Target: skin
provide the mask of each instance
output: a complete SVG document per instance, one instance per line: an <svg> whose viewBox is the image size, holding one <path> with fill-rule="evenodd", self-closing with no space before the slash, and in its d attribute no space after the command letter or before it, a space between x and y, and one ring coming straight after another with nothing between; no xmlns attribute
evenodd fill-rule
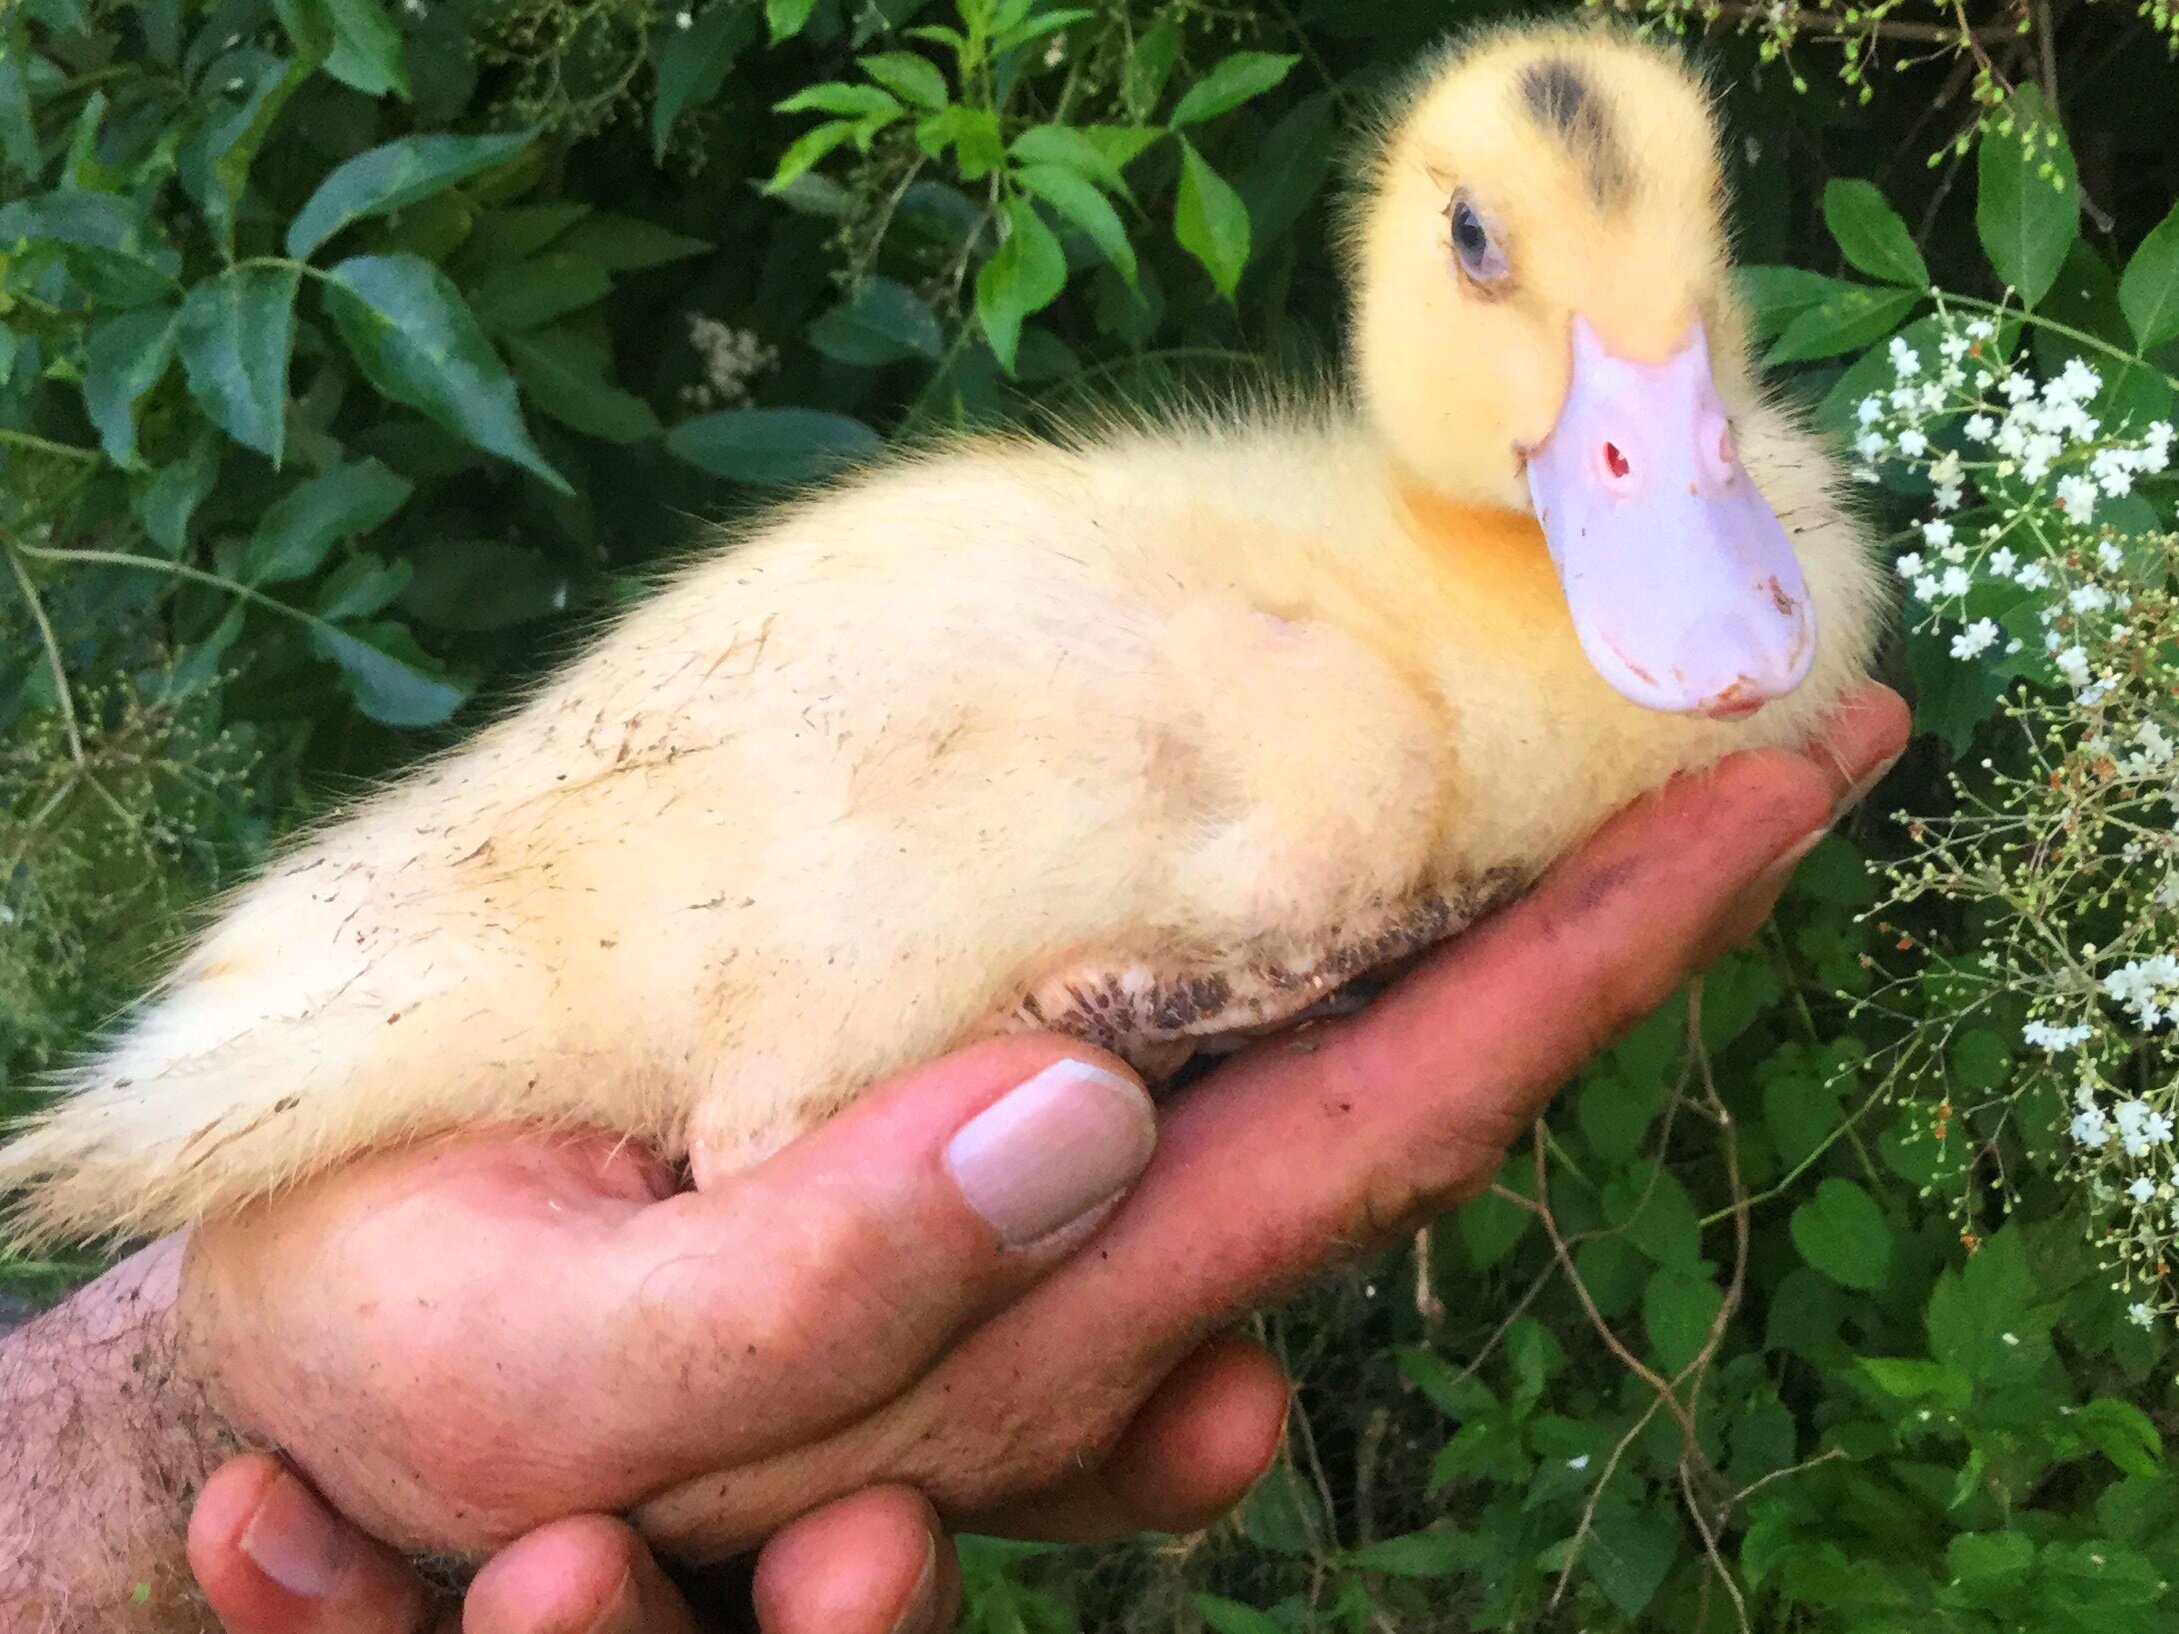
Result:
<svg viewBox="0 0 2179 1634"><path fill-rule="evenodd" d="M1092 1235L1003 1252L931 1175L929 1156L974 1110L1080 1045L1049 1037L999 1040L897 1081L719 1192L675 1194L643 1153L517 1133L371 1160L199 1237L157 1317L175 1337L175 1375L208 1417L242 1440L282 1446L332 1506L263 1454L231 1462L202 1490L187 1561L230 1633L425 1630L438 1615L418 1578L355 1527L408 1544L490 1551L458 1625L482 1634L709 1628L650 1553L712 1560L759 1542L754 1608L769 1634L879 1634L945 1627L956 1587L946 1526L1081 1539L1198 1527L1236 1501L1276 1451L1286 1390L1268 1356L1219 1333L1243 1313L1482 1189L1558 1083L1722 949L1754 932L1801 854L1896 758L1907 730L1900 700L1874 689L1847 703L1806 754L1756 750L1679 781L1621 813L1523 902L1452 943L1364 1014L1256 1049L1202 1081L1166 1110L1148 1173ZM333 1569L311 1596L282 1590L244 1544L278 1536L331 1539ZM72 1448L86 1484L130 1449ZM49 1520L18 1491L0 1537Z"/></svg>

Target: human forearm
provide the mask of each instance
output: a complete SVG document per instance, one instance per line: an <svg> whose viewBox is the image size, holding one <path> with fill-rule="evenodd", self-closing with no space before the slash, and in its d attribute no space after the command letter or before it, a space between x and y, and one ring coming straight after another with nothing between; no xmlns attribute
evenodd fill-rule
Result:
<svg viewBox="0 0 2179 1634"><path fill-rule="evenodd" d="M8 1452L0 1473L0 1634L74 1634L77 1630L193 1631L206 1626L206 1615L189 1580L181 1546L190 1502L201 1481L236 1445L187 1367L175 1304L184 1245L177 1237L144 1250L0 1343L0 1443Z"/></svg>

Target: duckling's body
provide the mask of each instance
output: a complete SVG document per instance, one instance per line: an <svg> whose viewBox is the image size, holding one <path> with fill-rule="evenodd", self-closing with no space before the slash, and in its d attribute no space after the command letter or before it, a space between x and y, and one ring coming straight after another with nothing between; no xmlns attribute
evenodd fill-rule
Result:
<svg viewBox="0 0 2179 1634"><path fill-rule="evenodd" d="M1736 747L1798 741L1863 668L1873 587L1828 454L1721 368L1744 465L1793 536L1821 643L1804 682L1732 722L1641 707L1607 684L1585 651L1536 520L1499 492L1422 475L1365 409L1339 406L1117 433L1069 447L991 439L897 462L779 515L662 591L513 717L326 829L245 892L65 1102L0 1155L0 1183L30 1184L26 1220L42 1236L161 1229L231 1208L365 1148L507 1118L609 1127L690 1156L699 1185L754 1158L891 1072L993 1031L1058 1025L1166 1072L1196 1040L1294 1016L1356 974L1445 935L1533 877L1626 799ZM1539 36L1562 55L1600 36Z"/></svg>

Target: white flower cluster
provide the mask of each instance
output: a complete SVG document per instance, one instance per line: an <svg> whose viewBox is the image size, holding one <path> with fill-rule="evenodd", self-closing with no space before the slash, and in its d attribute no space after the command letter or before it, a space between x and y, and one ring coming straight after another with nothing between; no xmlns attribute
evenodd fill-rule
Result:
<svg viewBox="0 0 2179 1634"><path fill-rule="evenodd" d="M2137 1098L2118 1102L2108 1113L2092 1102L2083 1106L2072 1120L2070 1130L2073 1140L2092 1151L2104 1148L2116 1131L2126 1156L2137 1158L2145 1156L2154 1148L2169 1144L2174 1128L2169 1116ZM2149 1182L2148 1190L2136 1196L2138 1202L2154 1195L2154 1182Z"/></svg>
<svg viewBox="0 0 2179 1634"><path fill-rule="evenodd" d="M683 389L682 397L695 409L728 408L743 405L750 399L754 382L778 364L778 350L764 343L755 331L737 329L721 321L696 313L688 317L689 340L703 367L705 380Z"/></svg>
<svg viewBox="0 0 2179 1634"><path fill-rule="evenodd" d="M2023 1038L2026 1043L2052 1054L2062 1053L2087 1042L2092 1035L2093 1029L2085 1023L2061 1027L2040 1021L2030 1021L2023 1029Z"/></svg>
<svg viewBox="0 0 2179 1634"><path fill-rule="evenodd" d="M2101 984L2105 994L2126 1009L2146 1031L2179 1018L2179 959L2169 954L2158 954L2148 959L2131 961L2106 975Z"/></svg>
<svg viewBox="0 0 2179 1634"><path fill-rule="evenodd" d="M2042 383L1997 355L1997 327L1988 319L1947 320L1930 359L1902 336L1889 342L1894 385L1859 404L1861 475L1874 481L1876 461L1903 461L1929 481L1936 514L1918 525L1923 547L1898 556L1895 569L1929 613L1958 623L1947 650L1960 661L2017 653L2023 645L1992 612L2025 627L2008 608L2028 590L2027 614L2041 623L2043 652L2084 707L2104 701L2116 679L2098 673L2090 657L2093 630L2125 617L2132 605L2125 554L2098 517L2099 507L2133 493L2137 479L2169 470L2176 438L2172 424L2157 420L2136 433L2106 426L2092 410L2105 381L2097 369L2076 357ZM2152 722L2117 757L2136 776L2159 773L2172 764L2177 744ZM1968 600L1987 585L2004 592L1971 617Z"/></svg>

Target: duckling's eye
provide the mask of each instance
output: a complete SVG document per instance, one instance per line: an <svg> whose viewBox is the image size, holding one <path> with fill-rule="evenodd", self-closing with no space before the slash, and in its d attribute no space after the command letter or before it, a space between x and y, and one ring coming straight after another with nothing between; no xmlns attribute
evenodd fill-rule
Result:
<svg viewBox="0 0 2179 1634"><path fill-rule="evenodd" d="M1449 207L1453 248L1463 270L1471 280L1484 285L1500 284L1508 275L1510 270L1504 254L1488 224L1473 204L1464 197L1456 196Z"/></svg>

